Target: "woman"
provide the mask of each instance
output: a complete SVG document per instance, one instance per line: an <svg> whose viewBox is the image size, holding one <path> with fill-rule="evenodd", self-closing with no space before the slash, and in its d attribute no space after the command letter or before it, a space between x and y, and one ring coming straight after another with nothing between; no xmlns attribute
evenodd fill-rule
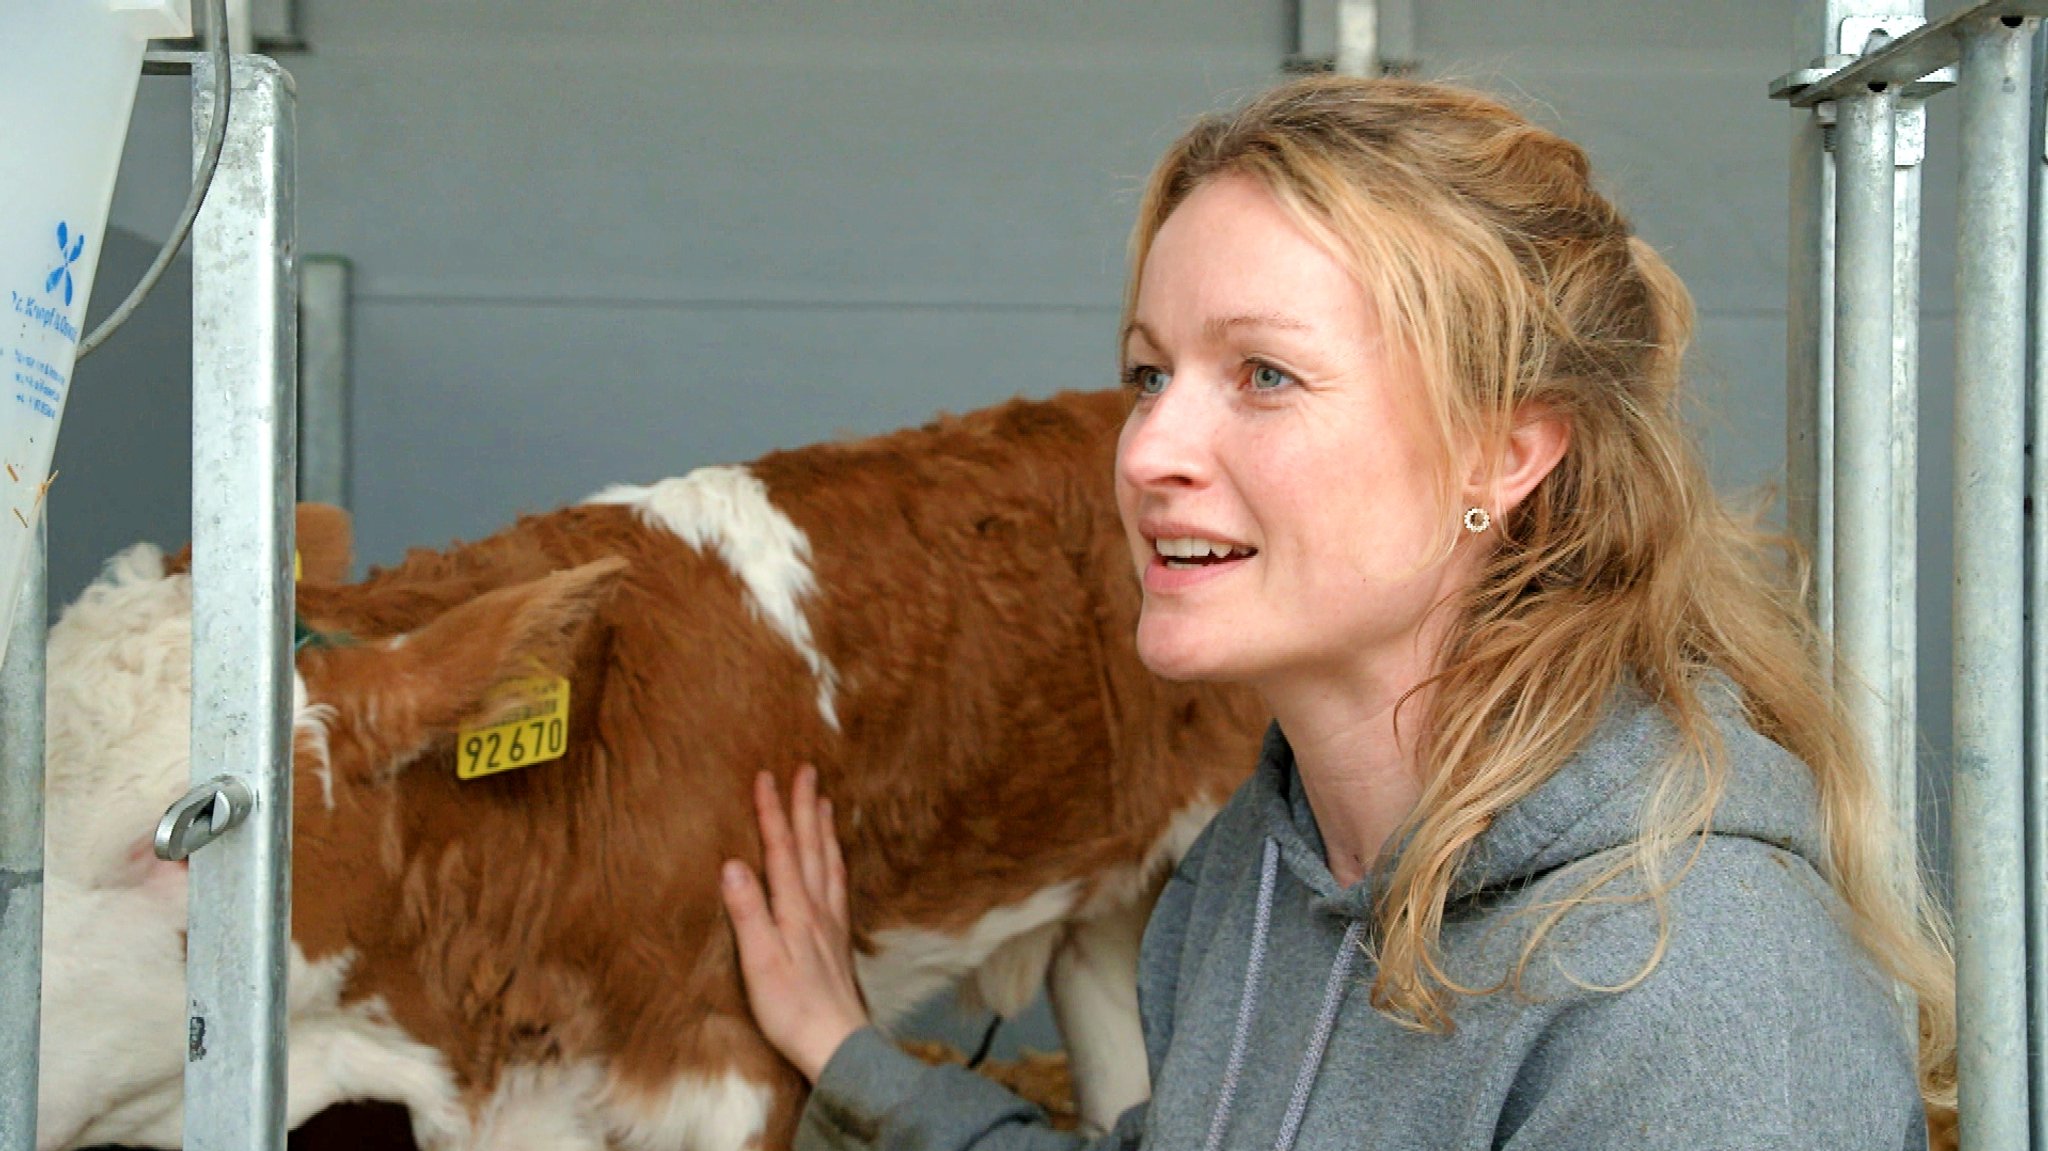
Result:
<svg viewBox="0 0 2048 1151"><path fill-rule="evenodd" d="M1440 85L1321 77L1289 84L1182 137L1154 173L1137 225L1123 350L1132 410L1117 453L1118 500L1146 594L1137 647L1159 675L1249 683L1277 717L1258 770L1181 863L1153 912L1139 984L1154 1094L1103 1137L1102 1147L1917 1148L1954 1099L1951 967L1935 917L1818 661L1819 644L1763 539L1719 504L1679 419L1679 367L1692 316L1684 288L1591 184L1584 152L1484 97ZM748 868L729 864L725 889L758 1022L814 1086L799 1146L1004 1149L1073 1146L1022 1103L960 1071L916 1065L866 1026L849 959L843 877L827 805L803 773L785 818L772 782L758 791L772 905ZM1918 1005L1916 1053L1900 1004Z"/></svg>

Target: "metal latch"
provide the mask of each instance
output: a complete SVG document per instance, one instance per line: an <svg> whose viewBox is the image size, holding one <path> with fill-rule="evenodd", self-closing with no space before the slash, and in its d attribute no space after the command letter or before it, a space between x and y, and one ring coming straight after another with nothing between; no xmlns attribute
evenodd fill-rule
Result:
<svg viewBox="0 0 2048 1151"><path fill-rule="evenodd" d="M154 841L154 852L162 860L180 861L218 838L243 821L254 806L255 797L248 785L239 777L222 775L195 787L170 807L157 826Z"/></svg>

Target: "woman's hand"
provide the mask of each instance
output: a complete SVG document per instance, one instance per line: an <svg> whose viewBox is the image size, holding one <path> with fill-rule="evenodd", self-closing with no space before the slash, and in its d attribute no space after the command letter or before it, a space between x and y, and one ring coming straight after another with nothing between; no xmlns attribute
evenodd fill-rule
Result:
<svg viewBox="0 0 2048 1151"><path fill-rule="evenodd" d="M755 800L768 887L766 896L752 870L736 859L724 862L721 893L734 927L749 1002L758 1025L774 1046L813 1084L840 1043L869 1022L854 975L844 863L834 829L832 804L818 795L815 768L800 768L792 788L790 817L786 817L774 778L764 770L755 779Z"/></svg>

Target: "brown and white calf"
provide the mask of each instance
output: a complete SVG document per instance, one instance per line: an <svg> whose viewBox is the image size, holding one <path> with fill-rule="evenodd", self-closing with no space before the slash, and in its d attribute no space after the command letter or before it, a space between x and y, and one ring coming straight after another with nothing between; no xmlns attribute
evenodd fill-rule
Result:
<svg viewBox="0 0 2048 1151"><path fill-rule="evenodd" d="M785 1145L803 1085L751 1026L716 888L719 859L757 855L748 785L755 771L815 763L842 821L866 999L882 1023L963 980L994 1009L1016 1011L1047 981L1091 1122L1103 1123L1148 1090L1133 990L1136 943L1156 885L1253 762L1264 715L1242 694L1155 680L1131 646L1140 594L1111 493L1111 461L1124 401L1109 392L1014 403L868 441L819 446L599 495L448 552L419 551L357 585L330 582L346 569L346 520L302 514L300 614L324 638L298 654L290 1111L295 1122L340 1099L385 1099L405 1104L427 1148L741 1148ZM50 847L41 1147L179 1140L184 873L147 856L147 833L188 779L189 579L151 548L124 553L52 630ZM542 670L571 681L565 756L469 782L456 778L457 732L499 719L493 688Z"/></svg>

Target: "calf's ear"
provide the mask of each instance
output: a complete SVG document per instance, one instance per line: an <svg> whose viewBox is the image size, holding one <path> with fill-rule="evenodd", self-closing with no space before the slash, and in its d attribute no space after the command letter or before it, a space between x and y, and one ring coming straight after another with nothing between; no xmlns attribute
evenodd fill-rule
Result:
<svg viewBox="0 0 2048 1151"><path fill-rule="evenodd" d="M300 583L336 584L348 582L352 563L352 524L350 515L345 509L327 504L303 502L296 507L295 527Z"/></svg>
<svg viewBox="0 0 2048 1151"><path fill-rule="evenodd" d="M493 689L505 681L545 674L569 675L580 642L628 565L623 559L609 558L487 593L451 609L419 629L393 640L305 651L299 661L311 702L331 707L329 746L339 772L378 774L398 768L460 728L487 725L500 717L491 713L515 705L493 700Z"/></svg>

